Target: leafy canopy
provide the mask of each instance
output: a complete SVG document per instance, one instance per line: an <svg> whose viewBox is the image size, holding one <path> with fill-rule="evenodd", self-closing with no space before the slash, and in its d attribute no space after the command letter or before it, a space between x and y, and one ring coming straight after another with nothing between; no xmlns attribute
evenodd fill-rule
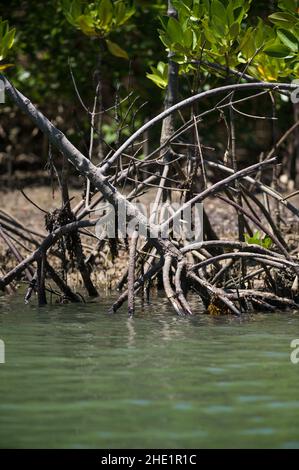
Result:
<svg viewBox="0 0 299 470"><path fill-rule="evenodd" d="M12 47L14 42L15 36L15 32L16 32L15 28L10 28L7 20L3 21L1 17L0 20L0 61L1 61L7 57L9 51ZM0 62L0 70L1 72L13 64L1 64Z"/></svg>
<svg viewBox="0 0 299 470"><path fill-rule="evenodd" d="M173 59L180 64L180 73L193 73L196 68L195 61L209 62L231 68L235 68L244 63L246 72L261 80L274 81L284 77L294 78L298 77L299 69L298 49L299 39L299 20L297 0L279 0L278 5L280 11L271 14L266 21L261 18L257 18L256 25L251 25L248 15L253 0L173 0L173 4L178 13L178 18L161 18L162 29L159 30L159 36L167 51L174 53ZM160 62L157 68L152 67L152 74L146 75L159 86L166 87L165 74L165 68Z"/></svg>
<svg viewBox="0 0 299 470"><path fill-rule="evenodd" d="M114 2L110 0L97 0L94 2L87 2L83 0L62 0L62 5L64 13L68 22L74 26L86 35L93 37L98 37L106 40L106 42L108 49L114 56L122 58L128 59L127 53L117 44L108 39L107 36L128 21L131 16L135 13L135 7L122 0L118 0Z"/></svg>

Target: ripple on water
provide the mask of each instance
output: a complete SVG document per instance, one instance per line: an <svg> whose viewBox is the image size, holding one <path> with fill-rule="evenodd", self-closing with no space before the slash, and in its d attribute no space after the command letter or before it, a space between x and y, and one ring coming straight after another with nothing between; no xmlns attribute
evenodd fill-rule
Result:
<svg viewBox="0 0 299 470"><path fill-rule="evenodd" d="M249 429L241 431L240 433L243 435L251 435L256 436L261 435L259 436L267 435L271 435L276 433L277 431L272 428L252 428L254 429Z"/></svg>
<svg viewBox="0 0 299 470"><path fill-rule="evenodd" d="M179 402L174 405L174 409L184 411L188 411L193 409L193 405L191 403L183 402Z"/></svg>
<svg viewBox="0 0 299 470"><path fill-rule="evenodd" d="M242 403L254 403L260 401L269 401L273 400L273 397L265 395L266 396L260 395L242 395L236 398Z"/></svg>
<svg viewBox="0 0 299 470"><path fill-rule="evenodd" d="M126 403L137 406L147 406L151 405L151 401L150 400L142 399L128 399L130 400L126 400Z"/></svg>
<svg viewBox="0 0 299 470"><path fill-rule="evenodd" d="M53 306L38 311L33 304L29 309L5 298L0 304L1 339L5 340L7 348L7 363L0 370L0 417L0 446L13 447L113 448L117 444L129 449L133 441L137 447L157 448L246 447L299 448L299 435L297 424L299 418L298 367L289 366L290 341L299 329L299 315L293 316L290 324L286 315L259 315L257 321L218 321L202 316L182 320L172 315L167 304L156 300L133 321L128 322L125 309L116 316L107 316L105 301L80 307L79 311L72 306Z"/></svg>
<svg viewBox="0 0 299 470"><path fill-rule="evenodd" d="M210 405L205 408L205 412L210 414L214 414L231 413L234 411L234 407L233 406L225 405Z"/></svg>
<svg viewBox="0 0 299 470"><path fill-rule="evenodd" d="M299 407L299 401L287 401L283 402L279 401L275 401L275 402L268 403L266 406L269 408L274 409L298 409Z"/></svg>
<svg viewBox="0 0 299 470"><path fill-rule="evenodd" d="M226 369L225 368L215 367L205 367L205 370L213 374L220 374L225 373Z"/></svg>

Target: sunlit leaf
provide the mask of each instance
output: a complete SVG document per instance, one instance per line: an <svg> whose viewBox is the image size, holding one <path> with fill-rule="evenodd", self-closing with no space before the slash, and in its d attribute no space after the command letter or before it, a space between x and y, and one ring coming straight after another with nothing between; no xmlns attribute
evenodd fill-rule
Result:
<svg viewBox="0 0 299 470"><path fill-rule="evenodd" d="M10 49L12 46L14 42L15 34L16 30L14 29L10 29L12 30L8 31L3 39L3 43L5 44L6 49Z"/></svg>
<svg viewBox="0 0 299 470"><path fill-rule="evenodd" d="M167 27L167 33L173 44L174 43L179 43L183 41L183 35L180 23L179 22L179 21L172 17L171 17L168 22Z"/></svg>
<svg viewBox="0 0 299 470"><path fill-rule="evenodd" d="M6 69L11 67L15 65L13 64L0 64L0 71L2 71L6 70Z"/></svg>
<svg viewBox="0 0 299 470"><path fill-rule="evenodd" d="M295 15L293 15L287 12L278 12L272 14L268 17L272 22L283 27L292 27L292 25L296 24L297 21Z"/></svg>
<svg viewBox="0 0 299 470"><path fill-rule="evenodd" d="M229 30L229 34L230 38L234 39L239 35L240 31L240 26L238 22L234 22L231 26Z"/></svg>
<svg viewBox="0 0 299 470"><path fill-rule="evenodd" d="M113 6L110 0L102 0L99 7L98 18L101 23L102 27L104 28L108 27L111 22L113 15Z"/></svg>
<svg viewBox="0 0 299 470"><path fill-rule="evenodd" d="M264 52L271 57L281 58L285 58L289 56L290 55L290 51L289 48L281 44L275 43L274 44L267 46L264 48Z"/></svg>
<svg viewBox="0 0 299 470"><path fill-rule="evenodd" d="M167 86L167 80L166 80L159 76L158 75L152 74L147 73L146 75L148 79L149 79L154 82L157 86L163 89L165 89Z"/></svg>
<svg viewBox="0 0 299 470"><path fill-rule="evenodd" d="M215 16L222 20L224 22L226 22L227 15L226 14L226 10L223 4L218 0L212 0L211 3L211 12L212 18Z"/></svg>
<svg viewBox="0 0 299 470"><path fill-rule="evenodd" d="M129 58L127 52L124 50L117 44L109 40L106 40L106 42L109 52L113 55L117 57L126 59L127 61Z"/></svg>
<svg viewBox="0 0 299 470"><path fill-rule="evenodd" d="M299 38L298 38L291 32L287 30L283 29L279 29L277 32L277 34L282 42L290 49L295 52L299 51L298 50L298 46Z"/></svg>
<svg viewBox="0 0 299 470"><path fill-rule="evenodd" d="M78 26L83 33L89 36L91 36L96 35L96 31L94 27L93 28L93 23L91 19L88 16L82 15L77 19L77 22Z"/></svg>

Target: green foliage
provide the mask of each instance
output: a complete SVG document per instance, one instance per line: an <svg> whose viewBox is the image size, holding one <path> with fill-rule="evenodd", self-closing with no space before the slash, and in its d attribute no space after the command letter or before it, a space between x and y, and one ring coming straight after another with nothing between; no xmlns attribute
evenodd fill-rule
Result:
<svg viewBox="0 0 299 470"><path fill-rule="evenodd" d="M83 0L62 0L62 7L67 20L71 24L87 36L98 37L104 39L114 31L127 22L130 17L135 13L135 7L122 0L118 0L114 2L110 0L99 0L87 3ZM106 39L107 47L111 54L117 57L128 59L128 54L118 45Z"/></svg>
<svg viewBox="0 0 299 470"><path fill-rule="evenodd" d="M12 47L14 43L15 35L16 31L15 28L10 28L7 20L2 21L2 18L0 18L0 61L1 61L6 58L9 51ZM2 71L12 65L10 64L0 64L0 71Z"/></svg>
<svg viewBox="0 0 299 470"><path fill-rule="evenodd" d="M8 9L6 3L0 2L0 16L8 20L10 25L16 27L17 33L16 44L10 51L9 57L14 66L9 73L16 87L26 91L33 101L41 106L47 106L47 113L52 119L56 119L58 103L60 126L77 145L85 145L84 140L89 133L89 121L78 101L71 80L69 64L71 64L78 89L86 106L92 108L97 77L93 75L99 60L100 43L106 40L85 35L68 23L62 8L61 0L45 0L41 2L33 2L29 0L11 0ZM163 98L162 91L145 77L150 66L163 59L165 53L158 36L159 17L166 9L164 0L135 0L136 13L131 18L108 36L108 40L121 46L130 58L130 63L102 50L102 72L104 91L104 108L114 107L116 90L118 90L120 100L124 99L134 88L136 95L140 96L142 103L151 100L150 114L159 111ZM138 115L136 123L141 124L147 117L150 108L144 106Z"/></svg>
<svg viewBox="0 0 299 470"><path fill-rule="evenodd" d="M159 31L161 40L168 50L173 51L176 55L178 62L185 62L194 59L198 59L203 55L207 58L212 59L229 56L235 43L241 32L241 26L246 17L250 6L251 0L233 1L228 2L227 7L219 0L198 0L183 2L175 0L173 3L178 12L178 20L171 18L166 22L162 20L163 29Z"/></svg>
<svg viewBox="0 0 299 470"><path fill-rule="evenodd" d="M128 60L129 58L127 52L124 50L117 44L107 39L106 38L106 42L109 52L116 57L123 58Z"/></svg>
<svg viewBox="0 0 299 470"><path fill-rule="evenodd" d="M269 249L270 249L273 243L272 239L267 235L266 235L262 237L262 235L259 231L255 231L252 237L247 234L245 234L245 241L249 244L253 244L258 245L264 248Z"/></svg>
<svg viewBox="0 0 299 470"><path fill-rule="evenodd" d="M147 77L151 80L158 86L163 89L167 87L168 79L168 64L164 63L165 62L160 61L157 66L158 67L151 66L152 74L147 73Z"/></svg>
<svg viewBox="0 0 299 470"><path fill-rule="evenodd" d="M68 21L74 26L88 36L94 36L103 38L122 25L135 13L135 9L132 5L128 5L126 1L120 0L113 2L110 0L97 0L94 2L86 2L83 0L62 0L62 7Z"/></svg>
<svg viewBox="0 0 299 470"><path fill-rule="evenodd" d="M47 114L56 120L58 108L61 128L78 144L83 145L89 134L89 121L78 103L70 75L68 62L71 64L78 89L86 106L91 109L96 81L94 73L99 57L99 42L106 42L109 53L103 54L102 71L104 91L104 108L114 108L116 89L120 100L124 99L133 89L143 102L151 100L151 107L144 106L138 115L138 125L161 109L163 89L167 86L168 70L165 50L177 44L174 58L179 62L180 74L188 77L180 81L180 98L189 94L197 67L192 61L202 59L206 61L226 65L227 59L230 66L263 80L298 77L299 66L295 51L296 28L279 25L266 17L271 14L280 12L298 16L294 7L297 3L290 0L275 2L276 12L266 0L255 2L246 2L248 9L244 9L244 0L219 0L213 3L214 20L210 11L212 4L210 0L186 0L174 2L179 12L178 22L172 20L167 33L169 18L165 16L167 5L166 0L135 0L135 13L122 24L120 18L123 7L119 7L118 25L104 31L105 36L80 34L80 26L69 27L62 4L71 6L73 1L47 0L40 2L11 0L8 8L4 1L0 6L0 15L17 29L17 46L9 50L9 57L15 65L10 74L16 86L23 90L40 106L47 106ZM272 56L259 49L269 45L277 36L281 44L293 51L293 57L280 58ZM217 73L206 66L199 71L207 87L215 86L225 73ZM82 1L81 13L85 16L85 8L92 8L97 2ZM109 0L112 6L123 4L129 11L131 3ZM290 122L290 114L288 109L283 122L283 128ZM117 135L114 131L113 137L108 138L109 142L117 142ZM225 10L224 27L220 23L220 16ZM75 1L71 11L72 17L76 15ZM161 47L160 35L166 41L172 39ZM211 25L216 29L215 34L209 35ZM225 28L224 37L216 31ZM130 62L118 58L130 56ZM109 8L104 23L109 19ZM219 50L228 52L219 54ZM248 145L253 145L251 138Z"/></svg>
<svg viewBox="0 0 299 470"><path fill-rule="evenodd" d="M184 72L193 74L195 69L190 66L186 70L186 65L199 60L210 62L236 69L240 64L245 64L246 72L259 79L275 81L282 77L296 78L299 67L298 54L299 30L297 2L290 0L282 0L278 2L278 7L282 10L269 15L269 22L258 17L256 25L251 25L248 17L253 0L174 0L173 4L178 11L178 18L161 19L162 27L159 31L159 36L167 51L173 51L175 60L184 68ZM161 87L158 81L159 75L155 73L147 76Z"/></svg>
<svg viewBox="0 0 299 470"><path fill-rule="evenodd" d="M289 11L292 13L298 12L298 0L279 0L278 3L278 5L280 9L285 11Z"/></svg>
<svg viewBox="0 0 299 470"><path fill-rule="evenodd" d="M249 69L252 74L264 80L277 80L280 78L297 78L299 69L298 51L299 37L299 19L297 2L292 0L282 0L278 2L279 9L283 10L269 15L269 19L273 26L270 30L269 26L265 38L263 51L256 57Z"/></svg>
<svg viewBox="0 0 299 470"><path fill-rule="evenodd" d="M265 52L271 56L283 58L298 58L299 28L299 18L297 9L295 3L297 2L286 0L279 2L280 8L285 11L274 13L269 16L269 20L275 25L277 36L273 43L265 48Z"/></svg>

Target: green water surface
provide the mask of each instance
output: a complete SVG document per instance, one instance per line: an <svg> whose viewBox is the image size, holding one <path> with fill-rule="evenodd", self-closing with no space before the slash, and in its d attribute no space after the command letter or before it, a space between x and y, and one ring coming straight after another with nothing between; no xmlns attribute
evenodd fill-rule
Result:
<svg viewBox="0 0 299 470"><path fill-rule="evenodd" d="M299 337L299 313L259 314L243 320L229 318L212 319L204 315L196 315L192 318L179 318L174 315L165 299L158 299L138 312L135 319L128 319L125 310L115 315L109 315L107 311L112 299L83 305L61 305L39 308L34 305L24 306L21 298L16 300L0 297L0 338L5 342L6 364L0 364L0 448L8 448L178 448L257 447L286 448L299 447L299 364L295 365L290 362L290 340Z"/></svg>

